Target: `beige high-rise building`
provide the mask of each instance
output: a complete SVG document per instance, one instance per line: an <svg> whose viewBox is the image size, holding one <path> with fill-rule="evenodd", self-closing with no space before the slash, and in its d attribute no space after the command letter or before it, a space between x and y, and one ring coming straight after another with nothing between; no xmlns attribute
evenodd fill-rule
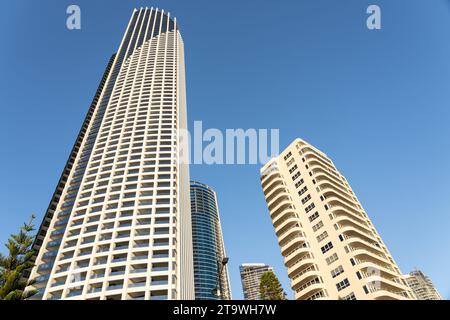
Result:
<svg viewBox="0 0 450 320"><path fill-rule="evenodd" d="M296 299L301 300L330 299L409 299L414 297L399 269L375 228L359 202L344 176L340 174L332 162L325 154L301 139L297 139L277 157L268 162L261 170L261 182L270 214L284 261Z"/></svg>
<svg viewBox="0 0 450 320"><path fill-rule="evenodd" d="M247 263L240 265L240 274L244 297L245 300L261 300L260 291L260 282L261 278L264 273L269 271L274 272L272 267L262 263Z"/></svg>
<svg viewBox="0 0 450 320"><path fill-rule="evenodd" d="M421 270L416 270L405 276L405 278L410 288L411 288L418 300L442 300L441 296L433 284L430 278L423 273Z"/></svg>
<svg viewBox="0 0 450 320"><path fill-rule="evenodd" d="M40 291L32 299L90 299L94 300L143 299L194 299L193 260L189 176L189 167L179 160L181 147L177 132L186 128L185 76L183 43L177 22L169 14L157 9L142 8L133 12L117 53L111 59L73 148L44 218L34 245L37 255L30 277L36 280L34 287Z"/></svg>

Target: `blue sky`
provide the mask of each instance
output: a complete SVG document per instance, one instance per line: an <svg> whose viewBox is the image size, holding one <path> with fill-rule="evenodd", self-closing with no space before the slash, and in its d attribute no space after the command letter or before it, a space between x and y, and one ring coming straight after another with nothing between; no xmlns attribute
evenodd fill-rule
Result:
<svg viewBox="0 0 450 320"><path fill-rule="evenodd" d="M110 55L116 51L133 7L156 6L168 10L178 18L185 44L189 124L198 119L208 128L280 128L281 147L287 146L295 137L301 137L327 153L347 178L403 272L407 272L416 267L428 273L444 297L450 298L450 253L450 125L450 3L445 0L388 0L216 1L96 1L74 0L34 1L2 1L0 12L0 34L2 41L0 53L0 142L4 151L0 160L0 239L2 243L34 211L40 222ZM226 249L229 256L233 296L243 298L237 265L247 262L262 262L273 265L287 292L292 295L259 183L259 165L234 166L230 165L216 166L194 165L191 169L191 178L212 185L218 193ZM69 4L79 4L82 12L82 30L70 31L65 28L66 9ZM366 7L376 3L382 8L382 30L370 32L366 27Z"/></svg>

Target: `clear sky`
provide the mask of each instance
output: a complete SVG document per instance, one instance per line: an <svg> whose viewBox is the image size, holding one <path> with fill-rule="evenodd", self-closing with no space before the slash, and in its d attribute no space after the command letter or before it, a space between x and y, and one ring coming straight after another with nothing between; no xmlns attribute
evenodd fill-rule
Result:
<svg viewBox="0 0 450 320"><path fill-rule="evenodd" d="M201 119L205 128L279 128L282 149L299 136L328 154L349 181L401 269L405 273L417 267L430 276L444 297L450 298L450 124L450 2L446 0L381 0L209 1L111 1L101 0L42 1L4 0L0 8L0 142L3 150L0 159L0 242L4 241L34 211L37 215L39 225L110 55L117 49L133 7L156 6L169 11L178 18L185 44L189 125ZM291 298L292 294L259 182L259 165L233 166L193 165L190 178L212 185L218 193L226 249L230 259L231 282L234 298L242 298L238 265L247 262L264 262L274 267ZM376 3L382 8L382 30L370 32L366 27L366 7ZM82 29L77 31L66 30L66 9L69 4L79 4L82 12Z"/></svg>

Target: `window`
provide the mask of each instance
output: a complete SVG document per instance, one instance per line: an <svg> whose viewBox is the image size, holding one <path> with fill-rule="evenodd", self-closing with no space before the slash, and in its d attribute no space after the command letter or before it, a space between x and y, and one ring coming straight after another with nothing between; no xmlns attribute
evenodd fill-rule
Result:
<svg viewBox="0 0 450 320"><path fill-rule="evenodd" d="M305 182L303 181L305 180L301 179L299 181L295 183L295 187L297 188Z"/></svg>
<svg viewBox="0 0 450 320"><path fill-rule="evenodd" d="M292 154L290 151L289 153L284 156L284 160L286 160L293 155Z"/></svg>
<svg viewBox="0 0 450 320"><path fill-rule="evenodd" d="M288 166L288 167L294 163L295 159L293 158L289 160L286 165Z"/></svg>
<svg viewBox="0 0 450 320"><path fill-rule="evenodd" d="M309 221L311 222L318 218L319 217L319 213L317 211L309 217Z"/></svg>
<svg viewBox="0 0 450 320"><path fill-rule="evenodd" d="M295 165L293 167L289 169L289 173L292 174L298 167L299 166Z"/></svg>
<svg viewBox="0 0 450 320"><path fill-rule="evenodd" d="M298 172L293 176L292 177L293 182L294 181L299 177L300 177L300 172Z"/></svg>
<svg viewBox="0 0 450 320"><path fill-rule="evenodd" d="M339 265L339 266L331 271L331 274L333 278L337 277L338 276L344 272L344 270L342 266L343 265Z"/></svg>
<svg viewBox="0 0 450 320"><path fill-rule="evenodd" d="M321 249L322 253L326 253L327 252L333 248L333 246L332 242L330 242L325 245L326 246L321 247Z"/></svg>
<svg viewBox="0 0 450 320"><path fill-rule="evenodd" d="M311 195L309 194L301 200L302 204L304 204L310 200L311 199Z"/></svg>
<svg viewBox="0 0 450 320"><path fill-rule="evenodd" d="M354 292L351 292L351 293L343 297L343 300L357 300L355 295Z"/></svg>
<svg viewBox="0 0 450 320"><path fill-rule="evenodd" d="M328 235L327 231L324 231L324 232L320 234L320 235L316 237L317 241L320 242L326 238L328 237Z"/></svg>
<svg viewBox="0 0 450 320"><path fill-rule="evenodd" d="M311 211L311 210L315 208L315 204L313 203L309 205L305 208L305 212L307 213Z"/></svg>
<svg viewBox="0 0 450 320"><path fill-rule="evenodd" d="M369 291L366 285L364 285L363 288L365 293L368 294L369 292Z"/></svg>
<svg viewBox="0 0 450 320"><path fill-rule="evenodd" d="M313 231L315 232L324 226L323 222L321 221L319 222L313 226Z"/></svg>
<svg viewBox="0 0 450 320"><path fill-rule="evenodd" d="M348 287L350 284L347 278L342 281L336 284L337 290L340 291Z"/></svg>
<svg viewBox="0 0 450 320"><path fill-rule="evenodd" d="M299 191L298 190L298 195L301 196L302 195L308 190L306 186L304 187Z"/></svg>
<svg viewBox="0 0 450 320"><path fill-rule="evenodd" d="M338 256L335 252L334 254L327 258L326 259L327 264L329 265L338 260Z"/></svg>

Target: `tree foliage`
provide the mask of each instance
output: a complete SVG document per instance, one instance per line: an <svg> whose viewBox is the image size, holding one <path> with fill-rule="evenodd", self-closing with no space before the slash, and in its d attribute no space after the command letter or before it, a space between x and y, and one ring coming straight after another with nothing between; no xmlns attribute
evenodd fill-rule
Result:
<svg viewBox="0 0 450 320"><path fill-rule="evenodd" d="M7 256L0 253L0 300L20 300L27 299L38 292L35 290L27 290L26 287L35 283L27 278L26 272L34 266L32 261L34 252L32 248L35 237L30 233L34 231L33 219L35 218L33 214L28 223L24 223L18 234L12 234L5 245L8 252Z"/></svg>
<svg viewBox="0 0 450 320"><path fill-rule="evenodd" d="M278 279L275 274L271 271L266 271L262 276L260 282L260 296L262 300L286 300L286 295Z"/></svg>

